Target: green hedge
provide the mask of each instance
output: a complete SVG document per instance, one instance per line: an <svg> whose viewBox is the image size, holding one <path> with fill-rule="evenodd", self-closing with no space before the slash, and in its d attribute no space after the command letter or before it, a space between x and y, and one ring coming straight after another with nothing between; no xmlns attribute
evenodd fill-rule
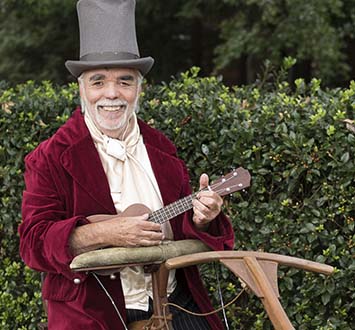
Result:
<svg viewBox="0 0 355 330"><path fill-rule="evenodd" d="M185 159L190 170L193 185L197 187L197 178L204 171L216 177L234 167L243 166L252 173L252 185L247 191L233 194L225 199L225 207L233 222L236 235L235 248L239 250L258 250L300 257L333 265L338 269L331 278L284 267L279 268L281 301L296 329L353 329L355 322L355 237L354 233L355 201L355 168L354 164L355 136L351 126L343 120L354 118L355 100L355 83L344 89L323 90L316 78L307 84L299 78L291 85L281 76L274 77L271 84L262 80L250 86L228 88L216 77L200 78L196 67L168 83L146 87L140 109L140 116L154 126L164 131L177 145L181 157ZM75 84L61 87L45 82L38 84L29 82L9 90L4 83L0 84L1 117L0 122L1 223L0 318L1 329L35 329L42 316L38 275L24 266L18 255L17 226L21 220L20 209L24 155L49 136L67 119L78 100ZM227 310L231 329L273 329L260 303L254 296L243 294L242 299ZM226 269L222 269L222 285L226 301L240 291L240 285ZM211 287L211 296L215 297L214 278L210 271L204 273L206 284Z"/></svg>

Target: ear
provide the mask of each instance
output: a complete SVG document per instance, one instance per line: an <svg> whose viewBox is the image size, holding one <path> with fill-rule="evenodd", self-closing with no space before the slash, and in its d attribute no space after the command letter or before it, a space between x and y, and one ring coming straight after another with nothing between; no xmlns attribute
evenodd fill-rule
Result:
<svg viewBox="0 0 355 330"><path fill-rule="evenodd" d="M139 70L136 70L136 77L138 81L138 91L137 89L138 94L139 94L143 91L144 77Z"/></svg>
<svg viewBox="0 0 355 330"><path fill-rule="evenodd" d="M84 81L81 75L78 79L78 84L80 97L81 107L81 112L84 113L85 111L84 100L86 100L86 96L84 84Z"/></svg>
<svg viewBox="0 0 355 330"><path fill-rule="evenodd" d="M78 81L79 92L82 99L85 95L84 82L82 78L79 78Z"/></svg>

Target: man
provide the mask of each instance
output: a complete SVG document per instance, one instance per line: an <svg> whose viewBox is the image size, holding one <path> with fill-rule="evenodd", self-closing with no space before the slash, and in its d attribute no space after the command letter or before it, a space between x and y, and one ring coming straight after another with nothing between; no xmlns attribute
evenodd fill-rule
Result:
<svg viewBox="0 0 355 330"><path fill-rule="evenodd" d="M136 41L134 17L135 2L131 0L80 0L77 5L80 30L80 61L66 61L66 66L73 75L78 78L82 105L56 133L26 157L25 189L23 197L23 221L19 229L20 237L20 253L26 263L34 269L47 273L42 289L43 296L48 302L48 330L65 329L124 329L111 302L92 275L74 273L68 268L74 256L87 251L110 246L120 246L125 247L158 245L165 239L179 240L189 238L200 239L215 250L229 249L233 248L234 236L230 222L221 212L222 198L212 191L201 191L193 202L193 210L177 217L161 225L147 221L148 215L128 217L117 215L136 202L143 204L153 211L190 194L189 179L185 165L176 155L176 149L164 135L138 119L136 113L142 78L154 64L151 57L140 58ZM127 323L151 316L152 297L150 280L139 267L124 268L116 278L101 276L101 282L118 308L118 312ZM168 287L169 299L195 311L204 312L210 311L212 307L195 267L170 273ZM173 311L173 325L175 329L222 329L222 324L215 315L204 318ZM208 177L205 173L200 179L200 189L208 186ZM112 215L109 220L97 221L102 214Z"/></svg>

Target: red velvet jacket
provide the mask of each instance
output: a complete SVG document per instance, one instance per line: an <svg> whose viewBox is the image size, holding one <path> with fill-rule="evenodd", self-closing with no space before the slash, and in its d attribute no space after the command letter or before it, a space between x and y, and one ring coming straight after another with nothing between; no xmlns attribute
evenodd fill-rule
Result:
<svg viewBox="0 0 355 330"><path fill-rule="evenodd" d="M20 238L20 254L27 265L33 269L48 273L42 288L43 298L48 299L48 322L50 330L105 330L124 329L111 303L92 275L73 273L68 266L73 258L68 241L70 234L75 227L87 223L86 217L95 214L116 214L115 208L111 197L108 183L96 149L79 108L69 120L49 139L44 142L25 158L26 166L25 178L26 188L23 195L22 211L23 221L19 228ZM165 205L190 194L189 179L185 164L176 157L176 150L172 143L160 132L139 121L140 128L147 150ZM221 213L213 222L208 233L196 231L192 223L190 211L171 220L175 240L190 238L198 238L216 250L233 249L234 234L229 220ZM177 277L184 276L191 292L202 312L211 310L209 299L195 267L190 267L177 272ZM119 277L115 281L103 276L101 279L125 318L124 303ZM219 330L223 327L218 317L211 315L208 319L212 329ZM74 278L81 278L80 284L74 284Z"/></svg>

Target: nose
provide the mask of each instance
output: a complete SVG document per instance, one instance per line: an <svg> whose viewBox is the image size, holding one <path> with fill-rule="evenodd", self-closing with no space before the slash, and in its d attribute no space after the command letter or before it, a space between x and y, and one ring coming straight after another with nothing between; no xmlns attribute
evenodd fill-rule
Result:
<svg viewBox="0 0 355 330"><path fill-rule="evenodd" d="M106 98L110 99L114 99L119 98L120 95L119 88L117 88L116 84L112 82L108 82L110 83L106 84L104 94Z"/></svg>

